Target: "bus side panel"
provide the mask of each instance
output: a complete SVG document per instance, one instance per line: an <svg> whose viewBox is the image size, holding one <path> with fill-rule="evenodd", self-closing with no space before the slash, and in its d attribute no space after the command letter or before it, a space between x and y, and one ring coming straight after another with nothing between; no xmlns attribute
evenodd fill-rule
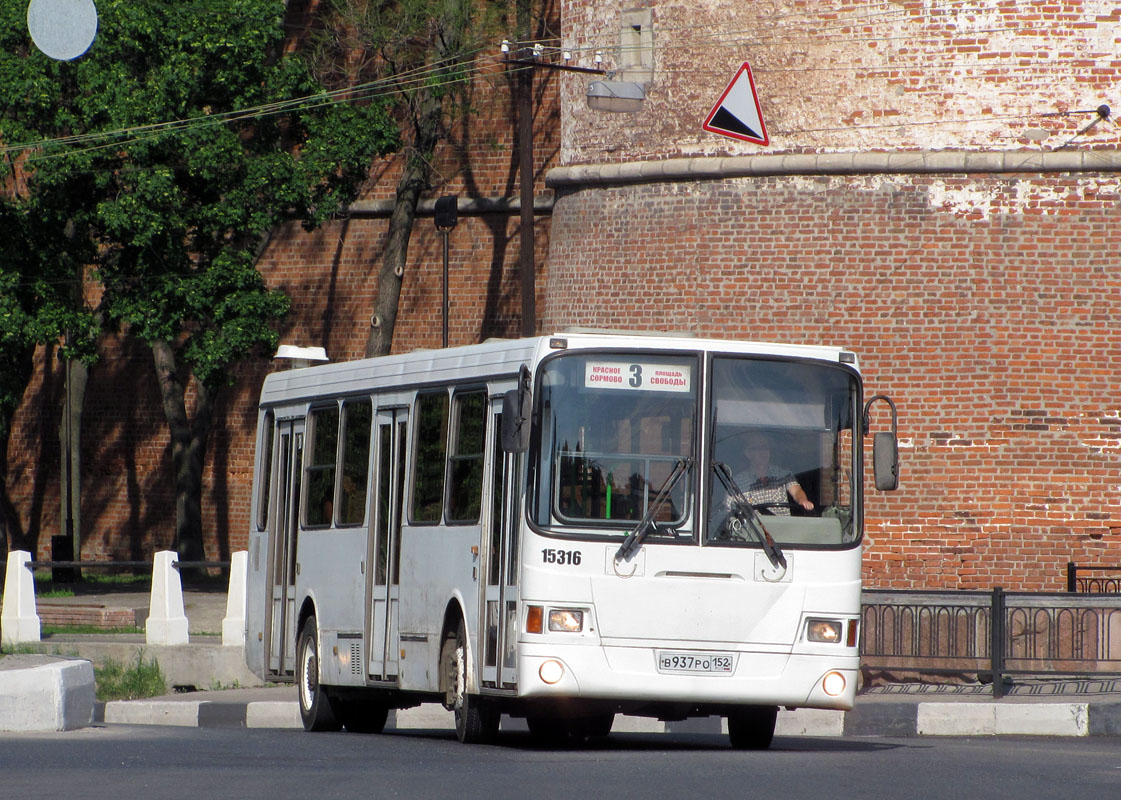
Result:
<svg viewBox="0 0 1121 800"><path fill-rule="evenodd" d="M400 666L400 687L405 690L431 692L439 691L439 660L442 628L446 607L454 600L461 603L469 641L475 641L478 613L478 549L480 530L479 526L450 526L446 527L412 526L403 530L401 550L401 588L399 614L400 646L404 657Z"/></svg>

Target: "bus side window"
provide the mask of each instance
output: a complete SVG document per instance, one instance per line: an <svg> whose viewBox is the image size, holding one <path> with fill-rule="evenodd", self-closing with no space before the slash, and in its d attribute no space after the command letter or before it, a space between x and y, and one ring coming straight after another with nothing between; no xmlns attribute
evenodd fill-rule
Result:
<svg viewBox="0 0 1121 800"><path fill-rule="evenodd" d="M309 527L321 527L331 524L335 490L336 464L338 444L339 410L337 405L313 410L308 414L310 443L308 450L310 456L306 471L304 524Z"/></svg>
<svg viewBox="0 0 1121 800"><path fill-rule="evenodd" d="M367 399L345 402L343 406L343 443L342 466L337 522L341 525L356 525L364 522L369 469L372 415L372 403Z"/></svg>
<svg viewBox="0 0 1121 800"><path fill-rule="evenodd" d="M444 493L449 402L448 392L442 391L418 394L416 405L416 439L412 494L411 518L413 522L439 523Z"/></svg>
<svg viewBox="0 0 1121 800"><path fill-rule="evenodd" d="M268 516L270 495L274 473L274 456L273 447L274 425L274 414L270 409L264 416L259 444L261 448L260 459L262 466L262 477L258 491L257 530L265 530L268 526Z"/></svg>
<svg viewBox="0 0 1121 800"><path fill-rule="evenodd" d="M446 517L449 522L469 524L477 523L480 517L482 494L487 399L484 390L458 393L454 399L454 422L452 430L452 448L449 458L449 483L447 493Z"/></svg>

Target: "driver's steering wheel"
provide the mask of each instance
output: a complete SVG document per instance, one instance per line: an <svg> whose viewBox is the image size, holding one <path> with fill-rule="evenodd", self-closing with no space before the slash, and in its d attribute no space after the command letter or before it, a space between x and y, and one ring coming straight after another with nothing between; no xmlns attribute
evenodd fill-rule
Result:
<svg viewBox="0 0 1121 800"><path fill-rule="evenodd" d="M785 502L769 502L754 504L751 505L755 510L761 514L775 516L774 509L781 508L792 512L794 503L787 501Z"/></svg>

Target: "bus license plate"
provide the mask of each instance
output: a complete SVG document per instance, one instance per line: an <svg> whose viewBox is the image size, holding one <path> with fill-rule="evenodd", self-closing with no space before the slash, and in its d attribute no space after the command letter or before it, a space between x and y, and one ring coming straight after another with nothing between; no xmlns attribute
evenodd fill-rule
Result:
<svg viewBox="0 0 1121 800"><path fill-rule="evenodd" d="M717 675L732 674L735 664L735 657L733 653L713 652L696 652L656 651L658 672L665 673L715 674Z"/></svg>

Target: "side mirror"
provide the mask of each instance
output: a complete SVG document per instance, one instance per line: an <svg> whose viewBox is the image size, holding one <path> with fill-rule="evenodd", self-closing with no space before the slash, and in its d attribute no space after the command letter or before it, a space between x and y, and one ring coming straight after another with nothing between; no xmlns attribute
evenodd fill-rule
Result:
<svg viewBox="0 0 1121 800"><path fill-rule="evenodd" d="M898 488L898 475L899 471L898 454L898 445L896 435L891 432L881 432L875 434L873 440L873 461L875 488L879 491L892 491Z"/></svg>
<svg viewBox="0 0 1121 800"><path fill-rule="evenodd" d="M887 403L891 412L891 431L876 433L873 439L873 467L875 487L881 491L892 491L898 488L899 472L898 440L897 435L897 412L893 401L885 395L875 395L865 405L862 422L863 431L866 436L870 429L870 412L872 404L878 401Z"/></svg>
<svg viewBox="0 0 1121 800"><path fill-rule="evenodd" d="M532 404L531 377L527 367L522 364L518 379L518 387L507 392L503 399L501 442L503 450L510 453L523 453L528 450L531 426L530 421Z"/></svg>

